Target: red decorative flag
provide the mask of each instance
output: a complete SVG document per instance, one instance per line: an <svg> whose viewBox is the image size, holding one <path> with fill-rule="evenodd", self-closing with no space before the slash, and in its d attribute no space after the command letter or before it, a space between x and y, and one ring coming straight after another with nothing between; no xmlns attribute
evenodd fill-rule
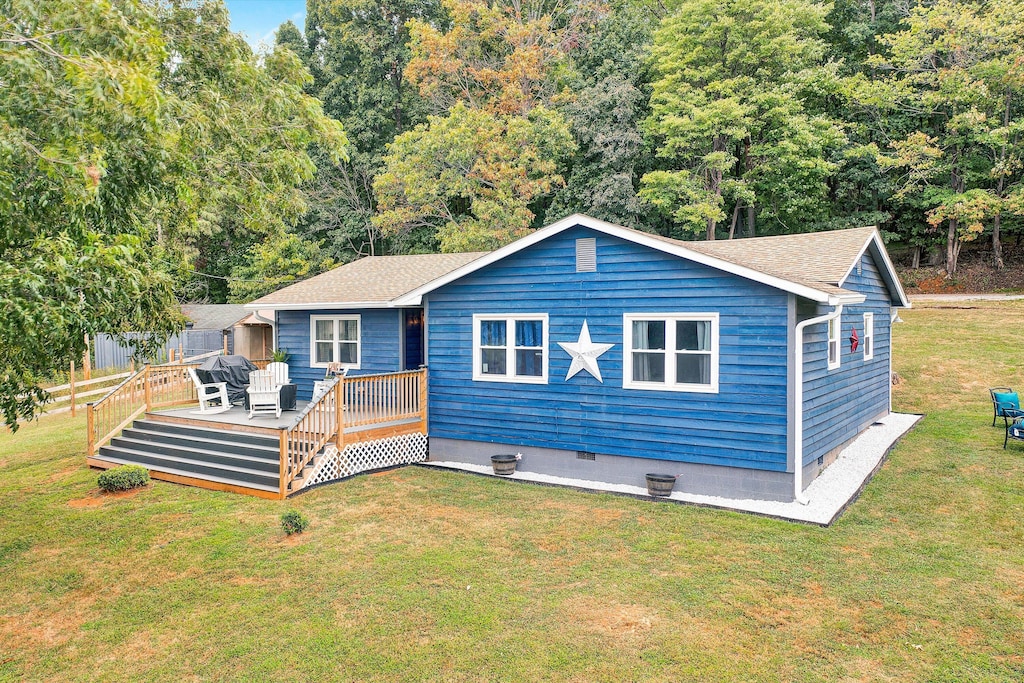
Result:
<svg viewBox="0 0 1024 683"><path fill-rule="evenodd" d="M852 328L852 332L849 339L851 346L851 351L854 352L856 351L859 345L859 340L856 328Z"/></svg>

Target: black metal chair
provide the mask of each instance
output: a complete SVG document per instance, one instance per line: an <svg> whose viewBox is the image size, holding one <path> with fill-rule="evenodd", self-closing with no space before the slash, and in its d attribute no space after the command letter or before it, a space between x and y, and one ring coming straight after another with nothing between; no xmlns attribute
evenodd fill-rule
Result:
<svg viewBox="0 0 1024 683"><path fill-rule="evenodd" d="M1011 419L1024 416L1024 411L1021 410L1020 401L1018 394L1008 387L996 387L989 389L991 398L993 405L993 417L992 426L995 426L997 418L1002 417L1007 428Z"/></svg>
<svg viewBox="0 0 1024 683"><path fill-rule="evenodd" d="M1006 434L1004 438L1004 448L1005 450L1010 439L1024 442L1024 416L1021 416L1008 423L1006 430Z"/></svg>

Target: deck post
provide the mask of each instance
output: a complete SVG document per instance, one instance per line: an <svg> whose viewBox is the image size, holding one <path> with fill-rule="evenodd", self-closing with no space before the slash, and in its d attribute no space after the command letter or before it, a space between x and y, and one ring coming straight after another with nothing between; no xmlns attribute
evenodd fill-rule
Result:
<svg viewBox="0 0 1024 683"><path fill-rule="evenodd" d="M419 385L419 410L424 434L427 433L427 399L428 395L427 386L427 367L420 368Z"/></svg>
<svg viewBox="0 0 1024 683"><path fill-rule="evenodd" d="M340 377L333 388L335 392L336 424L336 445L340 453L344 449L344 407L345 397L347 393L344 389L346 378Z"/></svg>
<svg viewBox="0 0 1024 683"><path fill-rule="evenodd" d="M87 421L87 454L91 457L95 455L95 428L94 407L92 401L86 405Z"/></svg>
<svg viewBox="0 0 1024 683"><path fill-rule="evenodd" d="M152 408L152 395L150 371L150 364L145 364L143 372L144 393L146 410L148 413Z"/></svg>
<svg viewBox="0 0 1024 683"><path fill-rule="evenodd" d="M280 499L286 498L286 487L287 463L288 450L287 446L288 442L288 430L282 428L279 433L280 469Z"/></svg>

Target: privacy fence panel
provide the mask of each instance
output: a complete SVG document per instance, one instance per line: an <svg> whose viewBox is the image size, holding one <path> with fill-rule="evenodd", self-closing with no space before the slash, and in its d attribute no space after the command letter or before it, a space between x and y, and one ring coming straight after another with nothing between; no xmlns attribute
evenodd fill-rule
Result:
<svg viewBox="0 0 1024 683"><path fill-rule="evenodd" d="M186 358L223 349L224 340L222 331L217 330L187 330L173 336L153 356L142 361L156 364L168 362L172 349L176 358L183 354ZM93 360L93 367L98 369L129 367L132 359L131 340L144 337L146 333L127 333L120 335L97 334L92 340ZM232 334L228 332L228 353L233 353L233 343Z"/></svg>

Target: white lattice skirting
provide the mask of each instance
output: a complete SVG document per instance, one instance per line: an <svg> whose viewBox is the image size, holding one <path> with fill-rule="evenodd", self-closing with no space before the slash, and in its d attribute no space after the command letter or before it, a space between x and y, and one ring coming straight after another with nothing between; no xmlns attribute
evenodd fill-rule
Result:
<svg viewBox="0 0 1024 683"><path fill-rule="evenodd" d="M310 477L306 478L305 487L344 478L361 472L423 461L427 459L427 435L419 433L411 433L387 438L350 444L340 453L335 445L327 446Z"/></svg>

